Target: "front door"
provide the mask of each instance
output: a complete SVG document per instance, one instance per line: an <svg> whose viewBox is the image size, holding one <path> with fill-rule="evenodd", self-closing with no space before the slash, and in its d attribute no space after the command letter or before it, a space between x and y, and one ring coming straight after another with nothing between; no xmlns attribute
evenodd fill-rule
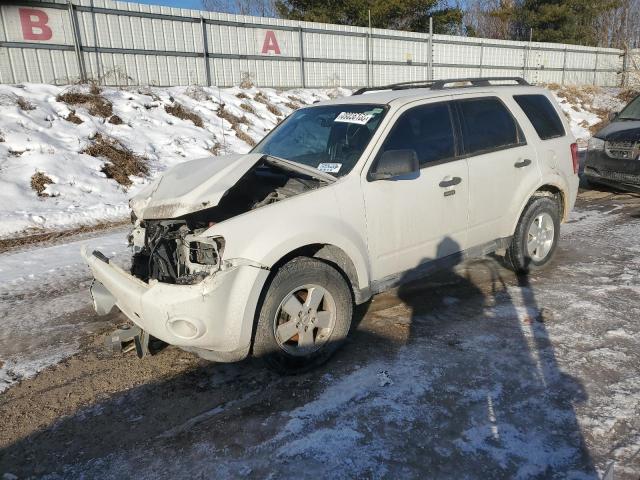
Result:
<svg viewBox="0 0 640 480"><path fill-rule="evenodd" d="M456 253L467 247L467 218L469 189L467 160L459 158L451 102L436 101L406 107L396 115L396 119L376 156L377 159L384 151L412 149L416 152L420 165L420 174L405 178L371 181L366 174L361 179L366 211L368 243L372 266L372 278L377 281L404 273L408 274L420 264Z"/></svg>

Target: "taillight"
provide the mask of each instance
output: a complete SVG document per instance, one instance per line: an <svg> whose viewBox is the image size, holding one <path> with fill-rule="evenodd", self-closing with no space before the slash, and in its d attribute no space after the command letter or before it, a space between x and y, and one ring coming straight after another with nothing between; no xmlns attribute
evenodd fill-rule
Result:
<svg viewBox="0 0 640 480"><path fill-rule="evenodd" d="M574 174L578 175L579 169L579 164L578 147L577 143L572 143L570 146Z"/></svg>

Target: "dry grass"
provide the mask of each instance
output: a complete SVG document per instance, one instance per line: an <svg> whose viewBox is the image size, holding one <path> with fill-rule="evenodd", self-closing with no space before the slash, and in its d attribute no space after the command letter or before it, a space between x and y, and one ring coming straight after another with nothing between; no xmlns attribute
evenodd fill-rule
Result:
<svg viewBox="0 0 640 480"><path fill-rule="evenodd" d="M35 109L36 107L26 99L19 95L16 102L19 108L24 111L30 111Z"/></svg>
<svg viewBox="0 0 640 480"><path fill-rule="evenodd" d="M204 126L203 121L201 117L195 113L187 109L180 104L175 101L174 105L170 105L165 106L165 111L170 114L178 118L185 120L189 120L193 122L195 126L202 128Z"/></svg>
<svg viewBox="0 0 640 480"><path fill-rule="evenodd" d="M31 187L36 193L40 197L48 197L49 195L43 192L49 184L54 184L52 179L42 172L36 172L31 178L30 183Z"/></svg>
<svg viewBox="0 0 640 480"><path fill-rule="evenodd" d="M203 87L196 85L191 85L186 90L184 94L195 100L200 102L207 101L211 100L208 94Z"/></svg>
<svg viewBox="0 0 640 480"><path fill-rule="evenodd" d="M221 154L223 150L223 146L218 142L216 141L213 146L211 146L208 150L212 155L217 156Z"/></svg>
<svg viewBox="0 0 640 480"><path fill-rule="evenodd" d="M121 125L123 122L123 121L119 116L115 115L114 115L110 117L108 122L111 124L117 125Z"/></svg>
<svg viewBox="0 0 640 480"><path fill-rule="evenodd" d="M107 161L101 170L107 177L113 179L122 186L127 187L132 184L129 176L146 176L148 172L147 158L137 155L114 139L98 134L95 138L93 144L88 147L81 152L85 154L99 158L105 158Z"/></svg>
<svg viewBox="0 0 640 480"><path fill-rule="evenodd" d="M253 76L250 72L242 72L241 75L241 80L239 86L243 89L250 89L254 87Z"/></svg>
<svg viewBox="0 0 640 480"><path fill-rule="evenodd" d="M248 95L243 92L238 92L240 93L236 94L236 97L240 99L246 99L251 98Z"/></svg>
<svg viewBox="0 0 640 480"><path fill-rule="evenodd" d="M266 96L262 92L258 92L254 97L254 100L265 105L268 111L275 115L279 117L283 115L281 111L279 110L277 106L270 102Z"/></svg>
<svg viewBox="0 0 640 480"><path fill-rule="evenodd" d="M239 124L247 124L248 122L247 118L243 116L244 117L238 117L225 108L225 104L221 104L218 108L217 113L218 117L222 118L230 123L233 129Z"/></svg>
<svg viewBox="0 0 640 480"><path fill-rule="evenodd" d="M256 141L251 137L243 130L241 129L240 125L235 125L237 126L233 127L237 137L238 138L246 143L252 147L256 145Z"/></svg>
<svg viewBox="0 0 640 480"><path fill-rule="evenodd" d="M296 110L300 108L302 106L293 102L288 102L284 104L287 107L293 110Z"/></svg>
<svg viewBox="0 0 640 480"><path fill-rule="evenodd" d="M640 94L640 89L632 87L628 87L621 90L616 97L620 100L626 104L628 103Z"/></svg>
<svg viewBox="0 0 640 480"><path fill-rule="evenodd" d="M56 100L62 102L69 104L67 105L85 106L91 115L105 118L110 117L113 113L112 104L101 96L99 95L100 90L93 84L90 91L99 93L84 93L76 91L68 91L57 96Z"/></svg>
<svg viewBox="0 0 640 480"><path fill-rule="evenodd" d="M77 125L82 124L83 120L77 116L75 110L71 110L69 114L64 119L68 121Z"/></svg>
<svg viewBox="0 0 640 480"><path fill-rule="evenodd" d="M241 108L247 112L252 114L256 114L256 112L254 108L248 103L244 103L240 104L240 108Z"/></svg>
<svg viewBox="0 0 640 480"><path fill-rule="evenodd" d="M42 243L57 243L57 241L80 234L104 230L124 226L130 224L130 220L126 219L118 222L106 222L95 225L87 225L67 230L37 233L29 233L25 232L16 237L0 239L0 253L4 253L8 251L31 245Z"/></svg>
<svg viewBox="0 0 640 480"><path fill-rule="evenodd" d="M251 146L255 146L256 143L241 127L242 124L247 124L249 123L246 117L238 117L226 109L224 104L221 104L219 107L217 112L218 116L224 119L229 122L237 137L243 141Z"/></svg>

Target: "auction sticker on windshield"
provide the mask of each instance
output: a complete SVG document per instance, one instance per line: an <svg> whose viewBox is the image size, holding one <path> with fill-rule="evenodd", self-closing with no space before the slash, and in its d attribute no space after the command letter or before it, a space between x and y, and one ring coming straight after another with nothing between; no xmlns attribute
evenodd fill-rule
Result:
<svg viewBox="0 0 640 480"><path fill-rule="evenodd" d="M335 118L335 122L347 123L351 123L355 124L364 125L371 120L374 116L372 114L366 113L346 112L342 112Z"/></svg>
<svg viewBox="0 0 640 480"><path fill-rule="evenodd" d="M317 168L319 170L326 173L338 173L343 164L340 163L320 163Z"/></svg>

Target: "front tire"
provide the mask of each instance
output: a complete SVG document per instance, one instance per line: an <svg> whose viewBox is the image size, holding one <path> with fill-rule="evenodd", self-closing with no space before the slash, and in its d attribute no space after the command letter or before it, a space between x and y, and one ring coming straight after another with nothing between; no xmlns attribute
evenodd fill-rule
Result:
<svg viewBox="0 0 640 480"><path fill-rule="evenodd" d="M560 230L560 216L559 205L555 199L548 197L533 197L526 206L517 225L511 244L507 250L505 258L509 267L517 273L527 273L531 270L541 268L551 260L557 247Z"/></svg>
<svg viewBox="0 0 640 480"><path fill-rule="evenodd" d="M271 368L281 373L291 374L305 371L326 362L344 341L350 329L353 311L353 299L347 283L340 272L327 263L314 258L298 257L288 262L279 269L273 278L266 293L260 309L253 348L253 355L260 358Z"/></svg>

